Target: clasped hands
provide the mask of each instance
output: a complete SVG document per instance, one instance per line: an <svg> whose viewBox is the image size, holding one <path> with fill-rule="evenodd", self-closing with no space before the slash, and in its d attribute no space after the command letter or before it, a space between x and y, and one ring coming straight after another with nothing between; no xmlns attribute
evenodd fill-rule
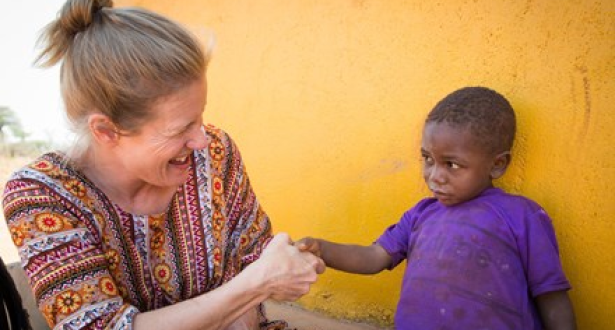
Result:
<svg viewBox="0 0 615 330"><path fill-rule="evenodd" d="M294 301L298 299L309 292L311 285L316 282L318 275L323 273L326 268L325 264L322 259L311 252L301 248L292 242L288 234L281 233L274 236L263 252L258 262L265 269L267 280L265 281L269 294L269 298L280 301Z"/></svg>

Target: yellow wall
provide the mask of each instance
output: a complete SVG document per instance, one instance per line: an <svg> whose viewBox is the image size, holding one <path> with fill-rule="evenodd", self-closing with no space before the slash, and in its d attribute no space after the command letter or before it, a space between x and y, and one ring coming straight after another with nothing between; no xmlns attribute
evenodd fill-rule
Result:
<svg viewBox="0 0 615 330"><path fill-rule="evenodd" d="M507 95L519 115L519 132L512 169L499 184L513 192L525 194L543 205L554 219L564 266L574 288L571 293L581 329L606 329L615 323L615 153L613 149L615 126L615 0L516 1L466 0L433 1L323 0L302 1L280 0L146 0L142 1L116 1L119 5L136 4L167 14L193 28L211 27L217 37L217 45L208 75L210 84L207 120L227 130L239 144L259 198L272 219L276 231L288 231L295 239L309 234L343 242L371 243L387 226L397 221L403 211L428 194L420 177L419 146L421 124L426 113L442 96L464 85L487 85ZM301 304L340 317L390 323L398 295L403 267L370 278L328 271Z"/></svg>

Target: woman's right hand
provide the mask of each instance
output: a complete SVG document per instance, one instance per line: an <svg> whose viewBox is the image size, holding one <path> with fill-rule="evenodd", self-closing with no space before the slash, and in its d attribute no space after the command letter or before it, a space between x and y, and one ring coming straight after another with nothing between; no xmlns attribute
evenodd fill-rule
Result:
<svg viewBox="0 0 615 330"><path fill-rule="evenodd" d="M260 267L263 275L264 285L269 294L270 298L281 301L293 301L308 293L312 284L315 283L319 274L323 273L326 267L322 259L308 252L301 252L297 247L293 245L288 234L281 233L274 236L257 261L251 266Z"/></svg>

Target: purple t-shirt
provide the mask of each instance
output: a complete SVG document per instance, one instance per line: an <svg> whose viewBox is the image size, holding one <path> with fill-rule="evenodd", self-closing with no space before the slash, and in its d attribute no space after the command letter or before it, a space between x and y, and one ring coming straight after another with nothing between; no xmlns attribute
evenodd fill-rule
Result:
<svg viewBox="0 0 615 330"><path fill-rule="evenodd" d="M433 198L424 199L405 213L400 221L387 229L377 241L392 257L392 269L407 258L407 265L395 319L396 329L442 330L446 329L497 330L511 329L536 330L542 329L541 322L532 298L544 293L570 289L570 285L562 271L556 239L550 218L538 204L526 198L508 194L497 188L490 188L474 199L451 207L444 206Z"/></svg>

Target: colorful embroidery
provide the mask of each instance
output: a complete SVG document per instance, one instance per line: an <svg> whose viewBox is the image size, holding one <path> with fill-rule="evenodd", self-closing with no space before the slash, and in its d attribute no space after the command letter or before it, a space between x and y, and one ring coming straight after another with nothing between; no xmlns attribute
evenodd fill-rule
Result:
<svg viewBox="0 0 615 330"><path fill-rule="evenodd" d="M105 252L105 256L108 263L108 266L110 270L115 270L118 266L120 259L118 252L114 249L109 249L109 250Z"/></svg>
<svg viewBox="0 0 615 330"><path fill-rule="evenodd" d="M109 296L114 296L118 295L118 291L116 286L112 279L109 277L102 277L99 283L99 286L102 292Z"/></svg>
<svg viewBox="0 0 615 330"><path fill-rule="evenodd" d="M49 213L42 213L35 216L35 223L38 229L43 232L48 233L54 233L59 231L63 229L64 225L63 219L59 216L55 214Z"/></svg>
<svg viewBox="0 0 615 330"><path fill-rule="evenodd" d="M171 276L171 271L170 267L166 264L165 263L161 263L161 264L156 265L154 269L154 274L156 278L156 280L160 283L165 284L170 280Z"/></svg>
<svg viewBox="0 0 615 330"><path fill-rule="evenodd" d="M83 198L86 194L86 190L84 184L80 181L76 179L70 179L70 180L65 181L64 186L68 191L74 195L79 198Z"/></svg>
<svg viewBox="0 0 615 330"><path fill-rule="evenodd" d="M10 233L13 241L16 246L19 247L23 245L23 241L26 236L24 232L22 227L17 225L18 226L11 227L10 229Z"/></svg>
<svg viewBox="0 0 615 330"><path fill-rule="evenodd" d="M84 284L80 292L81 296L85 302L89 302L92 301L97 291L97 290L96 286L89 284Z"/></svg>
<svg viewBox="0 0 615 330"><path fill-rule="evenodd" d="M210 155L215 161L219 161L223 160L224 156L224 145L218 141L212 141L209 147L209 151Z"/></svg>
<svg viewBox="0 0 615 330"><path fill-rule="evenodd" d="M59 313L67 315L72 313L79 309L82 303L82 299L80 295L76 292L72 290L68 290L56 296L56 309Z"/></svg>
<svg viewBox="0 0 615 330"><path fill-rule="evenodd" d="M193 154L191 172L185 184L179 188L166 214L146 217L130 215L110 202L107 197L59 154L49 153L13 175L7 184L4 196L4 212L14 243L18 247L23 266L30 279L39 306L49 324L63 329L102 328L131 329L133 316L139 311L147 311L188 299L219 287L256 259L272 235L268 218L259 205L252 190L237 148L225 133L211 126L206 126L210 146ZM264 319L260 329L282 329L280 322L269 322Z"/></svg>
<svg viewBox="0 0 615 330"><path fill-rule="evenodd" d="M217 195L222 195L224 192L223 184L222 180L218 177L214 177L213 180L213 193Z"/></svg>

